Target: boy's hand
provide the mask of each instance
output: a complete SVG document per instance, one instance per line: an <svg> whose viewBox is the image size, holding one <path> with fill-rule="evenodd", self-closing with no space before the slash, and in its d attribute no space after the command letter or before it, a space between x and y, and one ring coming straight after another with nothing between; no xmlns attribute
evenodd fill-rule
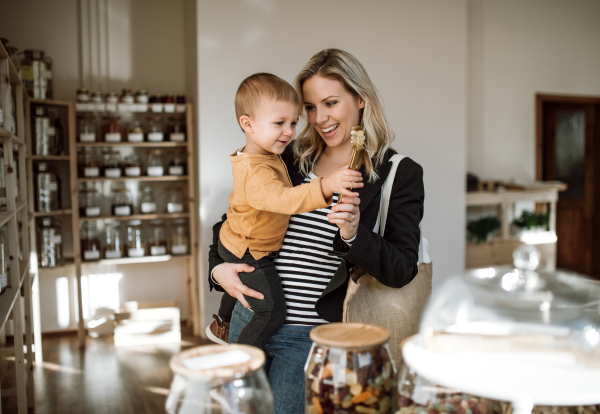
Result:
<svg viewBox="0 0 600 414"><path fill-rule="evenodd" d="M340 194L340 199L342 195L350 197L357 197L360 195L350 190L354 188L361 188L365 185L362 182L362 176L360 172L352 170L346 167L345 167L324 178L321 181L321 187L325 198L331 197L335 193Z"/></svg>

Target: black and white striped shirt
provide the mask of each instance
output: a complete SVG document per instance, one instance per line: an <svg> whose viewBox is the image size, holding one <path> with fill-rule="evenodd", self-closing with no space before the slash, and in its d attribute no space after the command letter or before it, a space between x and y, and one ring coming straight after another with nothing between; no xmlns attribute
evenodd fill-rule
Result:
<svg viewBox="0 0 600 414"><path fill-rule="evenodd" d="M278 256L275 260L277 271L280 277L285 296L287 312L286 324L299 325L316 325L328 323L316 313L315 306L317 300L324 290L340 264L341 260L337 257L327 254L332 252L333 240L338 228L336 224L328 223L327 214L332 212L330 208L325 208L302 214L292 215ZM305 180L306 184L316 176L311 173ZM333 204L337 203L337 193L333 198Z"/></svg>

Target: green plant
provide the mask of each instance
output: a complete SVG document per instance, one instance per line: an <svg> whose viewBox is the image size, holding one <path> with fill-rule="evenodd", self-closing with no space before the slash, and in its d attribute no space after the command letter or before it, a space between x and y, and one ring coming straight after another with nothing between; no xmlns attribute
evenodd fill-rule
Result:
<svg viewBox="0 0 600 414"><path fill-rule="evenodd" d="M496 231L500 228L501 224L497 217L493 216L487 216L477 220L471 221L467 225L467 229L469 232L469 238L477 243L481 243L486 242L491 234Z"/></svg>
<svg viewBox="0 0 600 414"><path fill-rule="evenodd" d="M549 224L549 214L539 213L540 214L530 211L523 211L522 215L518 218L513 221L513 225L514 224L521 229L525 229L529 230L533 228L537 228L539 227L544 228L548 228Z"/></svg>

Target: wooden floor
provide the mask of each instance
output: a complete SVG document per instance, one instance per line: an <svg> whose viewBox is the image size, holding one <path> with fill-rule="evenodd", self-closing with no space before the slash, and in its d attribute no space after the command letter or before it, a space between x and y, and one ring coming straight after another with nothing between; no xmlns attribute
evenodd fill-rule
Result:
<svg viewBox="0 0 600 414"><path fill-rule="evenodd" d="M79 350L76 336L59 337L43 340L43 363L35 366L34 371L35 393L35 408L29 410L30 413L43 414L73 414L122 414L165 413L164 406L172 378L172 374L168 365L170 357L181 350L204 343L202 339L183 334L184 340L181 344L137 347L114 348L112 336L95 339L88 338L86 350ZM14 387L15 375L13 358L2 356L0 360L0 383L3 390ZM17 413L16 396L2 398L2 414Z"/></svg>

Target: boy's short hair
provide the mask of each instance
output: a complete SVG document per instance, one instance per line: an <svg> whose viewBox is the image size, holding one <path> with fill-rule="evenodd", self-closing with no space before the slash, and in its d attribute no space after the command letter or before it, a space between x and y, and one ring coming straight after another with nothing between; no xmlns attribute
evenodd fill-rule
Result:
<svg viewBox="0 0 600 414"><path fill-rule="evenodd" d="M245 115L250 117L254 117L256 108L261 104L261 100L265 98L280 101L292 103L299 106L299 99L294 88L289 83L273 74L267 73L257 73L248 77L242 81L237 91L235 98L235 106L236 116L238 123L241 116Z"/></svg>

